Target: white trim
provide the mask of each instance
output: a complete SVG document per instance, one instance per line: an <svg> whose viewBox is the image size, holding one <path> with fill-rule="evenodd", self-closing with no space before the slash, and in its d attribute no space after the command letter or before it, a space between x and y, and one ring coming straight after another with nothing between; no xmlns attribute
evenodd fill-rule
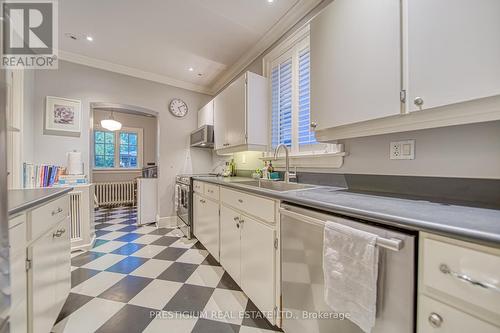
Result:
<svg viewBox="0 0 500 333"><path fill-rule="evenodd" d="M59 59L62 60L108 71L117 73L150 81L164 84L197 92L210 95L212 94L212 90L208 87L191 83L166 76L142 70L124 65L117 64L110 62L77 54L65 51L59 50Z"/></svg>
<svg viewBox="0 0 500 333"><path fill-rule="evenodd" d="M140 168L95 168L91 171L98 173L106 173L110 172L123 173L128 173L141 172L142 169Z"/></svg>
<svg viewBox="0 0 500 333"><path fill-rule="evenodd" d="M158 227L170 228L174 228L177 227L177 216L173 216L159 217L159 215L157 219Z"/></svg>
<svg viewBox="0 0 500 333"><path fill-rule="evenodd" d="M271 63L273 63L279 58L293 48L300 42L309 37L310 31L310 25L306 24L305 26L299 29L274 48L262 58L263 74L264 76L269 77L270 72L271 68Z"/></svg>
<svg viewBox="0 0 500 333"><path fill-rule="evenodd" d="M494 96L476 100L444 106L403 115L399 115L377 119L339 127L321 130L316 132L317 141L322 142L327 142L336 140L393 133L404 132L434 128L468 124L500 120L500 96Z"/></svg>
<svg viewBox="0 0 500 333"><path fill-rule="evenodd" d="M221 90L225 85L236 77L256 59L268 49L288 31L320 3L323 0L298 0L294 6L250 49L246 51L242 57L237 62L232 65L221 75L217 79L210 89L214 94Z"/></svg>

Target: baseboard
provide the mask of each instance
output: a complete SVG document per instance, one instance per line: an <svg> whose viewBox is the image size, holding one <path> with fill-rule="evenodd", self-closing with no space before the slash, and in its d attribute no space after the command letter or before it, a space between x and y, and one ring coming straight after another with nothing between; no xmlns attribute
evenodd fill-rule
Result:
<svg viewBox="0 0 500 333"><path fill-rule="evenodd" d="M87 251L93 248L96 238L95 233L93 237L92 235L91 241L89 243L75 246L73 244L71 247L71 252L80 251Z"/></svg>
<svg viewBox="0 0 500 333"><path fill-rule="evenodd" d="M177 216L168 216L166 217L159 217L158 220L158 226L161 227L169 228L173 228L177 226Z"/></svg>

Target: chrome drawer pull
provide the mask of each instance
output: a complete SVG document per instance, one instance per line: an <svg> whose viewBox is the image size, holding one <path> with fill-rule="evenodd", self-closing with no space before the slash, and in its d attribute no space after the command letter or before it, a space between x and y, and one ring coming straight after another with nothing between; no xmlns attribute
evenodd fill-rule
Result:
<svg viewBox="0 0 500 333"><path fill-rule="evenodd" d="M428 320L430 324L433 328L439 328L442 324L443 320L441 316L438 314L433 312L429 315Z"/></svg>
<svg viewBox="0 0 500 333"><path fill-rule="evenodd" d="M474 279L464 274L459 273L451 270L446 264L440 264L439 269L443 274L447 274L460 280L461 281L466 282L472 285L480 287L485 289L492 290L498 292L500 292L500 287L498 287L492 284L486 282L482 282Z"/></svg>
<svg viewBox="0 0 500 333"><path fill-rule="evenodd" d="M51 215L52 213L52 217L53 216L57 214L62 212L63 210L63 209L59 207L57 210L52 211Z"/></svg>

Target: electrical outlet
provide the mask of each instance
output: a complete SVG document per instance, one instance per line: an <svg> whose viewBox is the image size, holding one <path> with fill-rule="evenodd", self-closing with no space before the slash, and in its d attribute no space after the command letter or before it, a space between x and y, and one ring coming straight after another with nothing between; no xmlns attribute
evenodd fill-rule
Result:
<svg viewBox="0 0 500 333"><path fill-rule="evenodd" d="M406 141L402 141L392 142L390 144L390 159L393 160L411 160L415 159L415 140L404 140Z"/></svg>

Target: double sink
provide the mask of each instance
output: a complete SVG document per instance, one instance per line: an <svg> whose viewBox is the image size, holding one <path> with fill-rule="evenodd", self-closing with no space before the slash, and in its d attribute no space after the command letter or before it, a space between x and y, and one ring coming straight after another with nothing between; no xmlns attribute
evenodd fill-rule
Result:
<svg viewBox="0 0 500 333"><path fill-rule="evenodd" d="M240 185L255 187L281 192L284 192L296 190L311 189L318 186L304 184L294 183L288 183L281 181L274 181L262 179L258 180L242 181L237 183Z"/></svg>

